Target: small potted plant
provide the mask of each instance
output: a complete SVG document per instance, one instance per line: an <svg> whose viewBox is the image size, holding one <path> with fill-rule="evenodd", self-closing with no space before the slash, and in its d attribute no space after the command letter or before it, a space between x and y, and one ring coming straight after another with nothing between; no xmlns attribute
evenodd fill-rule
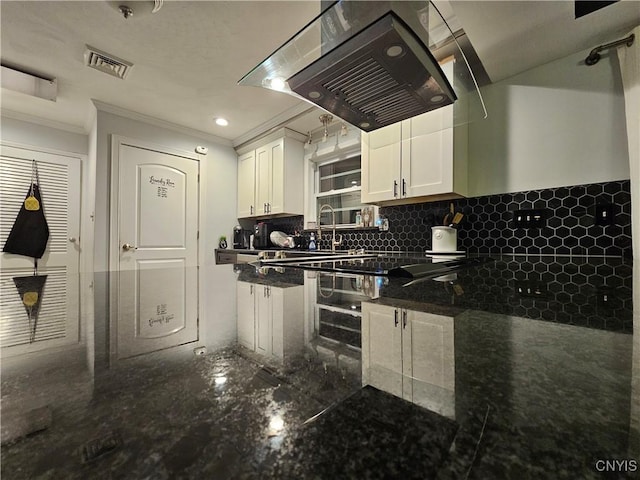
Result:
<svg viewBox="0 0 640 480"><path fill-rule="evenodd" d="M227 241L226 236L223 235L219 237L219 248L222 249L226 249L228 245L227 246Z"/></svg>

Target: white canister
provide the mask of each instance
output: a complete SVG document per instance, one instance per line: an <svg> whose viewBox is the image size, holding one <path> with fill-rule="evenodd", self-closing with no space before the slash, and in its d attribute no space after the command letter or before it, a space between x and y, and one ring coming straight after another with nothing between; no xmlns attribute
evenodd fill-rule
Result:
<svg viewBox="0 0 640 480"><path fill-rule="evenodd" d="M455 228L447 226L432 226L432 248L433 252L455 252L457 249L457 231Z"/></svg>

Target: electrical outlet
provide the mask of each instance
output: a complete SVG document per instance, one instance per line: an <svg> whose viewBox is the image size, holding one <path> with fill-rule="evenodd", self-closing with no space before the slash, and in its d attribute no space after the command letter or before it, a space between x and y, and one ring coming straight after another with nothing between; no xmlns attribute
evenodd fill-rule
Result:
<svg viewBox="0 0 640 480"><path fill-rule="evenodd" d="M603 226L611 225L615 225L615 206L611 204L601 204L595 206L595 224Z"/></svg>
<svg viewBox="0 0 640 480"><path fill-rule="evenodd" d="M513 226L516 228L540 228L546 226L546 221L549 216L549 210L545 209L532 209L530 210L517 210L513 212Z"/></svg>
<svg viewBox="0 0 640 480"><path fill-rule="evenodd" d="M609 287L603 286L596 289L596 298L598 306L603 307L611 308L617 303L616 300L615 294L613 289Z"/></svg>
<svg viewBox="0 0 640 480"><path fill-rule="evenodd" d="M515 290L519 297L523 297L530 298L545 299L549 297L548 288L543 284L538 282L526 281L517 281L515 285Z"/></svg>

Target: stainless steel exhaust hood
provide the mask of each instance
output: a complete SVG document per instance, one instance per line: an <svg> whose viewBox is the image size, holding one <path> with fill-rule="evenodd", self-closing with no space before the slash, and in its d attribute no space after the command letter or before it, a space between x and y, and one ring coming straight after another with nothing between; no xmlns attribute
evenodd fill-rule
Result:
<svg viewBox="0 0 640 480"><path fill-rule="evenodd" d="M370 131L456 102L454 123L458 125L487 116L474 76L461 49L442 48L443 45L458 44L454 34L438 11L430 2L392 1L353 1L343 0L334 3L274 53L240 80L239 85L259 86L291 94L314 104L365 131ZM454 67L448 78L439 65L438 52L445 50Z"/></svg>

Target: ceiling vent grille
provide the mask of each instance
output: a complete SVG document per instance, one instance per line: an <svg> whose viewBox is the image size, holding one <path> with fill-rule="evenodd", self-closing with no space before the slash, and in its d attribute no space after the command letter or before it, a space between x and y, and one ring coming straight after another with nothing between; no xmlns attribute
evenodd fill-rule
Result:
<svg viewBox="0 0 640 480"><path fill-rule="evenodd" d="M108 53L99 50L86 44L87 49L85 52L85 65L89 67L116 77L122 79L126 78L133 66L133 64Z"/></svg>

